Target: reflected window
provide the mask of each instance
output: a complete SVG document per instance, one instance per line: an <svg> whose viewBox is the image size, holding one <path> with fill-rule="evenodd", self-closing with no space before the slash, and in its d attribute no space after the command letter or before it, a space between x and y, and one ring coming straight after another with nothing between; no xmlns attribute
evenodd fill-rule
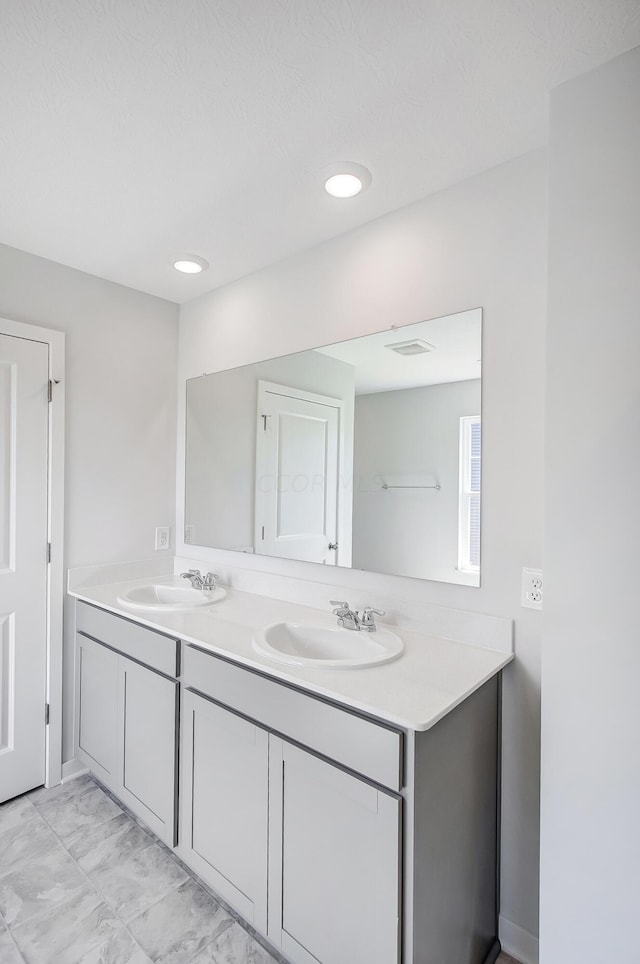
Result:
<svg viewBox="0 0 640 964"><path fill-rule="evenodd" d="M465 416L460 419L460 483L459 506L459 545L458 568L464 571L479 572L480 564L480 525L481 503L481 417L477 416Z"/></svg>

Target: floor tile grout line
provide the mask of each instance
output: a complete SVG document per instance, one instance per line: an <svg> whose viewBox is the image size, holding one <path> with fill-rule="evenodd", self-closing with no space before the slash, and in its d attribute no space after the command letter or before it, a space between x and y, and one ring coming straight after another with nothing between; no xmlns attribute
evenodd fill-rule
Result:
<svg viewBox="0 0 640 964"><path fill-rule="evenodd" d="M140 827L152 836L155 841L184 871L191 880L214 900L227 915L232 924L236 923L258 944L268 953L273 960L273 964L290 964L278 952L276 948L269 944L264 936L260 933L214 890L187 865L176 851L172 849L163 841L139 818L131 811L107 788L98 781L94 782ZM213 938L206 946L207 948L217 938Z"/></svg>
<svg viewBox="0 0 640 964"><path fill-rule="evenodd" d="M53 909L60 908L88 883L91 889L96 892L102 902L106 904L117 920L122 925L115 933L125 930L138 949L147 954L130 931L126 923L112 906L103 893L89 877L52 828L50 828L66 853L74 863L85 881L71 892L61 904L48 908L33 915L17 925L16 930L25 924L33 924L38 917L45 916ZM100 938L96 943L83 948L83 956L88 953L98 948L110 938ZM20 955L21 960L25 960L12 932L11 926L7 924L7 930ZM95 826L100 826L109 821L104 821Z"/></svg>
<svg viewBox="0 0 640 964"><path fill-rule="evenodd" d="M139 943L129 928L129 923L158 903L172 891L178 889L185 881L171 887L139 913L127 919L121 916L98 885L88 874L69 850L67 844L43 817L64 850L75 864L90 886L101 898L122 925L121 929L125 930L135 945L148 957L149 956L143 947ZM133 853L141 853L160 841L142 825L136 823L149 837L149 843ZM117 814L95 825L91 829L101 827L112 820L117 819L120 814ZM130 814L123 809L119 801L114 800L123 814L134 823ZM91 785L85 789L97 788L105 791L97 782L92 781ZM69 843L84 831L90 828L80 828L78 833L69 838ZM101 944L97 944L86 950L93 950ZM86 790L76 796L81 797ZM112 800L111 794L105 794Z"/></svg>
<svg viewBox="0 0 640 964"><path fill-rule="evenodd" d="M84 827L79 829L70 836L67 841L64 841L57 835L55 830L53 830L62 845L69 853L72 858L77 861L69 849L72 844L84 834L100 827L103 827L107 824L117 820L122 814L119 813L114 815L103 821L90 827Z"/></svg>
<svg viewBox="0 0 640 964"><path fill-rule="evenodd" d="M159 897L150 904L145 909L134 915L128 918L124 918L111 904L108 898L104 893L99 886L81 866L78 861L70 852L62 840L60 841L62 845L71 858L76 864L81 873L85 876L91 885L100 895L128 931L128 923L133 920L167 896L171 891L180 887L185 881L179 883L171 886ZM128 857L133 856L141 853L149 849L153 846L157 846L157 841L149 835L149 843L126 856ZM94 826L104 826L108 821L104 821ZM121 811L130 819L129 815L125 811ZM146 828L142 827L141 829L146 832ZM117 815L111 819L117 819Z"/></svg>
<svg viewBox="0 0 640 964"><path fill-rule="evenodd" d="M69 799L77 799L79 798L92 789L94 789L97 784L89 778L89 780L83 789L76 793L70 794L66 800L61 795L57 798L63 802L68 802ZM37 811L40 812L40 807L31 799L29 794L27 794L26 798ZM42 791L53 790L57 788L47 788L43 786L35 789L40 792ZM48 807L52 806L56 803L56 799L45 802L45 806ZM65 786L68 784L62 784L62 783L57 786ZM31 791L32 794L35 791Z"/></svg>
<svg viewBox="0 0 640 964"><path fill-rule="evenodd" d="M197 951L193 959L187 964L192 964L195 959L202 954L218 940L222 935L223 933L239 921L229 918L226 927L222 928L222 921L220 928L218 928L210 940ZM274 964L278 964L278 962L274 960ZM221 904L221 909L224 909ZM214 956L214 962L216 959Z"/></svg>
<svg viewBox="0 0 640 964"><path fill-rule="evenodd" d="M41 814L42 818L47 824L51 830L55 835L65 849L67 849L65 841L55 829L45 815ZM92 825L92 829L103 825L113 819L113 816ZM79 833L86 828L80 828L78 832ZM74 834L69 839L76 835ZM78 795L80 796L84 794Z"/></svg>
<svg viewBox="0 0 640 964"><path fill-rule="evenodd" d="M9 833L14 833L23 827L27 828L31 824L35 822L38 818L42 819L37 811L34 807L34 817L28 819L18 824L0 829L0 838Z"/></svg>
<svg viewBox="0 0 640 964"><path fill-rule="evenodd" d="M53 909L59 908L77 893L83 887L88 883L91 889L97 893L101 900L105 902L116 918L122 924L123 928L128 930L125 923L91 880L78 862L69 851L65 842L56 831L44 815L33 803L29 801L45 824L56 839L59 845L73 862L84 879L83 883L67 894L61 903L35 913L15 926L6 923L7 929L13 942L19 950L13 931L26 924L33 924L38 917L44 916ZM94 782L90 782L81 792L73 795L73 800L81 797L87 792L97 786ZM100 941L87 947L85 953L95 949L105 941ZM105 820L93 826L97 827L103 825L109 821ZM21 960L25 959L21 953ZM135 938L130 934L132 938L135 943Z"/></svg>
<svg viewBox="0 0 640 964"><path fill-rule="evenodd" d="M17 924L9 922L0 911L0 917L3 921L7 931L10 935L13 942L19 949L13 932L24 924L31 923L41 915L47 913L51 908L46 909L39 909L28 917L22 920ZM69 853L59 836L40 812L34 807L38 816L42 822L55 839L56 842L73 861L74 859ZM62 903L77 893L80 888L80 885L66 895ZM13 867L5 874L0 874L0 879L11 874L16 872L17 867ZM23 830L21 826L8 829L15 830ZM28 825L35 821L28 821L26 825L28 829ZM20 956L24 960L23 956L20 951Z"/></svg>
<svg viewBox="0 0 640 964"><path fill-rule="evenodd" d="M277 950L268 944L263 936L257 931L233 908L215 891L194 872L182 859L179 854L158 837L155 833L108 789L95 779L95 784L106 793L127 816L152 837L157 844L176 862L197 886L211 897L226 914L230 921L230 926L235 922L258 944L273 958L273 964L289 964L278 954ZM204 946L209 947L217 937L213 939ZM164 898L160 898L147 909L149 909Z"/></svg>
<svg viewBox="0 0 640 964"><path fill-rule="evenodd" d="M7 924L6 926L6 932L13 945L18 955L19 961L25 962L25 958L20 949L11 930Z"/></svg>
<svg viewBox="0 0 640 964"><path fill-rule="evenodd" d="M80 865L77 861L75 861L80 871L84 874L91 885L100 895L123 925L127 930L130 922L148 910L174 890L177 890L185 881L169 886L163 893L142 910L127 918L123 917L111 903L109 899L104 893L99 886ZM150 843L127 856L135 856L147 850L156 845L154 841L150 839ZM72 860L76 859L69 854Z"/></svg>
<svg viewBox="0 0 640 964"><path fill-rule="evenodd" d="M260 934L189 868L176 852L165 844L153 831L97 780L90 776L87 785L79 792L70 796L67 801L80 798L92 789L98 788L115 803L121 813L148 835L149 843L132 854L142 853L155 843L185 874L186 879L170 887L145 908L129 918L124 918L116 910L100 888L80 865L77 858L70 852L68 844L85 832L102 827L109 822L118 818L119 813L88 827L82 827L65 841L54 828L42 810L29 801L34 810L52 834L60 847L71 859L85 881L68 896L72 896L87 884L99 897L122 926L115 933L125 932L136 947L150 959L146 951L133 934L129 925L189 881L213 899L226 916L220 923L220 927L199 953L212 945L230 927L236 922L243 931L269 954L275 964L282 960L275 950L265 943ZM35 920L48 911L42 911L23 921L15 929ZM110 938L105 939L84 949L83 953L89 953L99 947ZM20 955L20 959L24 960L11 929L7 924L7 930ZM51 806L44 806L44 810L50 810Z"/></svg>
<svg viewBox="0 0 640 964"><path fill-rule="evenodd" d="M247 921L212 888L192 871L177 854L173 854L174 858L186 872L191 880L213 898L230 919L230 926L235 923L269 954L275 964L289 964L288 960L281 956L276 948L269 944L266 938ZM213 938L205 947L209 947L217 938Z"/></svg>
<svg viewBox="0 0 640 964"><path fill-rule="evenodd" d="M53 828L51 828L53 832L68 855L76 865L80 873L82 874L89 885L99 896L111 911L122 926L119 930L124 930L131 939L136 947L148 957L149 956L142 946L138 942L128 926L128 921L124 920L120 915L97 884L90 878L88 874L80 865L77 859L70 852L64 841L59 837ZM106 941L99 941L98 943L86 948L84 954L99 947ZM150 838L149 844L136 853L141 852L153 845L154 841ZM104 826L110 820L107 820L93 826L95 827ZM117 815L109 819L117 819ZM81 829L78 833L83 833ZM166 896L166 893L161 896Z"/></svg>
<svg viewBox="0 0 640 964"><path fill-rule="evenodd" d="M84 884L81 884L65 895L63 900L46 908L39 908L30 916L22 920L17 924L7 923L7 928L15 942L14 932L18 930L23 926L29 924L33 925L38 918L58 909L78 892Z"/></svg>

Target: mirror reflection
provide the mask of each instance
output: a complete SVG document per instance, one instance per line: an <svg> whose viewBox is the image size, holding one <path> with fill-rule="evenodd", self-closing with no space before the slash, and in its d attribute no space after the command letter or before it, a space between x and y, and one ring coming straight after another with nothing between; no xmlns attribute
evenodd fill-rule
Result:
<svg viewBox="0 0 640 964"><path fill-rule="evenodd" d="M192 379L187 381L185 543L474 586L480 579L481 384L481 308L457 314Z"/></svg>

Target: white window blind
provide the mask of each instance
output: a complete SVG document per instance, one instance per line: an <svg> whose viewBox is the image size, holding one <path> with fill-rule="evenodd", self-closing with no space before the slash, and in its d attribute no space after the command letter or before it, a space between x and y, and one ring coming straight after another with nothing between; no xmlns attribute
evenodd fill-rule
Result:
<svg viewBox="0 0 640 964"><path fill-rule="evenodd" d="M460 419L460 483L459 506L459 541L458 564L459 569L468 571L479 572L480 564L480 526L481 504L481 421L480 416L465 416Z"/></svg>

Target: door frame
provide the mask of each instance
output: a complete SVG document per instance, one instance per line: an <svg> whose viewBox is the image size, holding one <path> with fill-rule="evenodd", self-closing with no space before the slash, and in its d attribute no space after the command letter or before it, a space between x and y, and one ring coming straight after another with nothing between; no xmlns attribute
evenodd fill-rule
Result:
<svg viewBox="0 0 640 964"><path fill-rule="evenodd" d="M65 422L65 332L0 317L0 334L47 344L49 349L49 377L52 387L48 418L48 540L52 546L47 572L46 690L46 701L49 706L49 721L45 728L45 763L44 783L47 788L59 784L62 777L62 700L63 644L64 564L64 444Z"/></svg>
<svg viewBox="0 0 640 964"><path fill-rule="evenodd" d="M336 510L336 535L339 544L335 567L347 565L344 561L345 526L344 513L344 500L341 488L341 482L346 456L344 405L344 399L334 396L314 393L259 378L257 387L256 451L254 467L254 547L258 546L258 512L257 473L258 463L257 454L260 436L259 426L261 401L267 393L319 404L336 409L338 413L338 452ZM269 558L287 558L285 557L265 556Z"/></svg>

